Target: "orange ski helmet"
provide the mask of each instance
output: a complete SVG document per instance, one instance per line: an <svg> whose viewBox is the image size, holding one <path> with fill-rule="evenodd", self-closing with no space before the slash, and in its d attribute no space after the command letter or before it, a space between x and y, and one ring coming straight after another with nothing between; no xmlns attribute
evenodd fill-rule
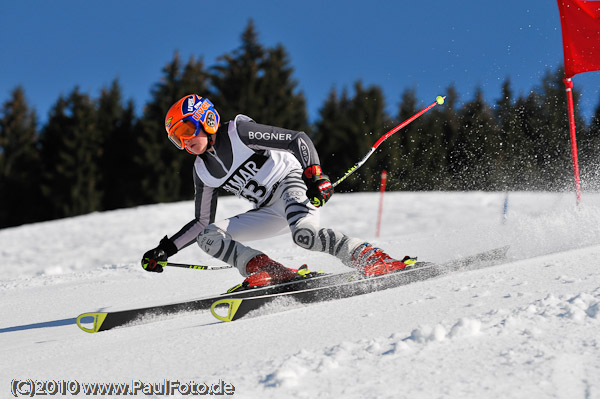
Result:
<svg viewBox="0 0 600 399"><path fill-rule="evenodd" d="M169 138L177 148L184 149L185 145L182 139L190 139L198 135L202 131L208 134L210 142L214 142L214 135L218 130L220 123L220 117L211 101L194 94L189 94L177 101L168 111L165 120L165 127Z"/></svg>

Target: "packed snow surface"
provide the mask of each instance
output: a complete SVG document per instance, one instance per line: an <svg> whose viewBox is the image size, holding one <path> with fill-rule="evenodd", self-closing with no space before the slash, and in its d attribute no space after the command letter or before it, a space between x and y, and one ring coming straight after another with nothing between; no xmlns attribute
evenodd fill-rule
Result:
<svg viewBox="0 0 600 399"><path fill-rule="evenodd" d="M12 397L16 388L26 391L29 380L57 390L49 381L83 384L109 382L138 385L137 396L162 397L159 387L174 383L210 387L215 394L225 389L236 398L600 398L600 194L586 193L578 208L572 193L509 193L507 215L502 216L506 193L386 193L380 237L375 236L379 193L338 194L322 209L321 224L366 239L396 257L412 254L422 260L438 262L510 244L507 261L484 269L454 273L393 289L345 299L309 305L279 302L232 323L219 322L206 310L159 317L92 335L78 329L74 319L81 313L127 309L180 301L218 294L242 280L234 269L208 271L168 268L163 274L147 273L139 267L141 255L166 235L172 235L193 217L193 202L154 205L108 212L0 230L0 351L0 398ZM314 270L337 272L347 270L337 259L325 254L309 252L293 245L289 235L248 243L292 268L306 263ZM193 245L171 258L173 262L221 265ZM218 219L249 210L245 201L229 197L220 199ZM193 397L182 390L175 390L169 397ZM153 393L138 389L155 384ZM93 397L80 390L78 397Z"/></svg>

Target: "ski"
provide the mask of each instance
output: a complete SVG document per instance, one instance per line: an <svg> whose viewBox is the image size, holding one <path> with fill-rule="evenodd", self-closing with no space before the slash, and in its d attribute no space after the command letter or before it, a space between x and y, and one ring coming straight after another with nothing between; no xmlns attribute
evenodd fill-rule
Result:
<svg viewBox="0 0 600 399"><path fill-rule="evenodd" d="M277 285L260 288L249 289L181 302L110 312L89 312L81 314L76 318L76 322L79 328L88 333L94 333L108 330L152 317L172 314L180 312L203 310L208 310L213 303L219 299L230 298L250 297L264 295L287 292L302 288L315 287L319 285L328 285L337 282L342 281L350 275L355 273L329 274L324 273L305 279L300 279Z"/></svg>
<svg viewBox="0 0 600 399"><path fill-rule="evenodd" d="M75 319L79 328L88 333L94 333L104 331L134 323L142 322L146 318L168 315L188 311L208 310L216 302L221 300L260 297L336 285L355 280L359 281L360 275L355 271L335 274L321 274L305 279L296 280L278 285L261 288L249 289L181 302L110 312L89 312L81 314ZM484 252L473 256L460 258L445 264L448 270L457 269L488 260L492 261L503 258L508 248L506 247ZM426 266L424 262L417 262L418 267Z"/></svg>
<svg viewBox="0 0 600 399"><path fill-rule="evenodd" d="M427 262L418 262L409 269L374 277L348 280L335 284L281 293L243 298L224 298L214 302L211 306L211 312L215 318L227 322L239 319L273 301L289 299L302 303L312 303L345 298L383 290L433 278L451 272L461 270L471 270L491 265L505 257L509 247L504 247L439 264ZM226 307L226 315L219 314L223 309L216 310L220 307Z"/></svg>
<svg viewBox="0 0 600 399"><path fill-rule="evenodd" d="M274 294L338 283L356 277L355 271L336 274L321 273L306 279L300 279L268 287L247 289L203 298L168 304L110 312L89 312L81 314L75 319L79 328L88 333L94 333L122 326L148 318L188 311L208 310L213 303L219 299L249 297Z"/></svg>

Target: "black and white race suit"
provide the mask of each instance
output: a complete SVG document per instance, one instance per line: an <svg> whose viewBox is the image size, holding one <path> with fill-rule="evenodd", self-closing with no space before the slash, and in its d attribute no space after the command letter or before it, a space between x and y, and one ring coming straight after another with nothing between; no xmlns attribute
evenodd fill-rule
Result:
<svg viewBox="0 0 600 399"><path fill-rule="evenodd" d="M244 277L248 260L263 253L241 243L291 232L294 243L308 250L325 252L337 257L345 264L350 265L351 252L365 241L356 238L352 238L328 228L321 228L319 222L319 211L309 201L306 195L307 188L302 178L303 169L319 162L318 154L311 140L305 133L256 123L247 116L239 115L233 120L223 125L216 134L215 144L207 151L197 157L194 166L195 202L195 218L170 238L179 250L195 242L208 254L236 267ZM215 222L218 193L218 187L253 203L254 209L244 213Z"/></svg>

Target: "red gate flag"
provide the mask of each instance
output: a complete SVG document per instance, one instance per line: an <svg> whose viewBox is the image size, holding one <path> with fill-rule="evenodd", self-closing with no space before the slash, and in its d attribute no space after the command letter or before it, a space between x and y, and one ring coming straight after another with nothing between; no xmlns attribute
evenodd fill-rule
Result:
<svg viewBox="0 0 600 399"><path fill-rule="evenodd" d="M565 78L570 78L579 73L600 70L600 1L584 0L557 0L560 14L563 38L563 45L565 69Z"/></svg>

